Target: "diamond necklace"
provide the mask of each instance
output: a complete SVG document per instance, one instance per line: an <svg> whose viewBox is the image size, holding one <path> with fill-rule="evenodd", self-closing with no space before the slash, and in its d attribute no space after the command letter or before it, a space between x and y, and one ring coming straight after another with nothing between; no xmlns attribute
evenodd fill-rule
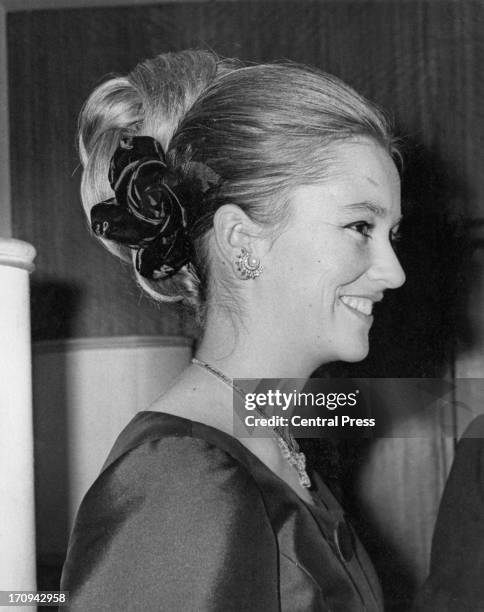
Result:
<svg viewBox="0 0 484 612"><path fill-rule="evenodd" d="M272 429L276 435L276 439L282 455L297 472L300 485L304 488L311 488L311 482L306 470L306 458L303 452L299 450L299 445L290 431L286 431L283 427L273 427ZM204 369L225 383L229 387L237 392L241 397L245 398L245 392L222 372L210 364L196 358L192 358L192 363ZM256 408L259 415L266 418L263 412Z"/></svg>

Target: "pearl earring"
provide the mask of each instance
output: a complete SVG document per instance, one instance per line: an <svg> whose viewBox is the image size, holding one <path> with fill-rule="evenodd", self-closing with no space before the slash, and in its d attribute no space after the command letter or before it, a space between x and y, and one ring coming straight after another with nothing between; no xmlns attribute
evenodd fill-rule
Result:
<svg viewBox="0 0 484 612"><path fill-rule="evenodd" d="M237 268L241 275L244 280L249 279L254 279L260 275L263 269L258 258L254 257L251 257L249 252L244 248L242 248L241 252L238 256L236 262Z"/></svg>

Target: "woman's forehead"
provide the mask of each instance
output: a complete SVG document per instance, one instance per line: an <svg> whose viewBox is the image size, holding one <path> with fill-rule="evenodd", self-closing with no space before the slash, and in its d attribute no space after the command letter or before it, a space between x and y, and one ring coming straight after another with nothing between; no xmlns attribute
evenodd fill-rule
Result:
<svg viewBox="0 0 484 612"><path fill-rule="evenodd" d="M313 207L315 217L321 214L330 215L344 215L348 216L357 212L366 212L378 217L396 219L400 218L400 178L396 167L390 155L380 146L371 142L343 143L337 147L329 173L321 182L300 186L294 189L291 199L294 211L302 204L305 208L305 214L309 213L309 208Z"/></svg>
<svg viewBox="0 0 484 612"><path fill-rule="evenodd" d="M388 151L378 143L368 138L362 138L338 143L333 148L330 178L339 179L352 179L359 178L375 187L379 187L388 183L393 183L398 187L400 183L400 177L395 163Z"/></svg>

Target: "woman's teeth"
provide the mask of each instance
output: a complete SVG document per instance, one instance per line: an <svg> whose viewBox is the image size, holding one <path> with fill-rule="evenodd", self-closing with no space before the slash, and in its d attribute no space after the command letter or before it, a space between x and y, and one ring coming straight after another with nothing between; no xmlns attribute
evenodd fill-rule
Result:
<svg viewBox="0 0 484 612"><path fill-rule="evenodd" d="M340 299L344 304L353 309L369 317L372 313L373 301L370 299L361 297L349 296L342 296Z"/></svg>

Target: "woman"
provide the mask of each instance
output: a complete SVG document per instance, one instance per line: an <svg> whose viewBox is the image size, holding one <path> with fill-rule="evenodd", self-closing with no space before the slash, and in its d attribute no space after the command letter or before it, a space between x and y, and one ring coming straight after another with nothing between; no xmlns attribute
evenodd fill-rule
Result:
<svg viewBox="0 0 484 612"><path fill-rule="evenodd" d="M149 410L138 414L120 435L100 475L84 499L76 521L63 574L62 588L71 591L71 610L263 611L382 610L381 597L371 564L343 518L341 509L315 474L308 474L294 440L283 430L268 430L267 437L234 439L233 378L305 378L322 363L337 360L357 361L367 356L372 304L382 299L385 289L400 287L405 278L391 245L400 219L400 188L392 138L383 115L341 81L312 69L290 64L242 66L200 50L161 55L137 66L128 77L109 80L89 97L80 120L80 148L83 165L82 198L94 232L117 254L132 261L139 283L158 300L181 300L195 307L204 328L194 361Z"/></svg>

